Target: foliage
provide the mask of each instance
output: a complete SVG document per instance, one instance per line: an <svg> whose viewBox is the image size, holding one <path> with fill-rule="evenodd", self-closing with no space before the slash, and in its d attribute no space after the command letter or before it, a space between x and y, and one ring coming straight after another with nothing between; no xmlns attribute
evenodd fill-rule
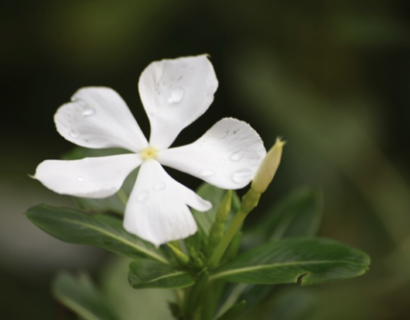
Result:
<svg viewBox="0 0 410 320"><path fill-rule="evenodd" d="M112 202L102 200L93 208L90 201L86 212L80 200L81 209L60 208L43 205L36 206L28 210L27 217L42 230L64 242L92 245L132 259L129 268L128 281L134 289L175 289L178 299L169 303L171 313L177 319L236 319L248 308L262 303L271 291L273 285L299 282L302 286L355 277L365 273L370 263L368 256L361 251L329 239L315 237L321 216L322 198L319 189L303 188L291 193L271 209L267 209L267 217L243 235L241 231L236 231L228 248L220 246L240 213L256 206L258 199L248 193L241 202L235 192L227 192L204 183L198 190L198 194L212 202L213 209L205 213L192 212L199 227L199 232L183 241L169 243L158 248L124 230L119 216L110 214ZM66 274L61 274L54 283L54 293L59 301L85 319L119 319L112 315L119 311L108 309L101 292L94 288L87 276L83 275L76 279ZM242 237L243 241L241 250L239 246ZM253 205L248 201L257 201ZM218 254L222 259L215 259Z"/></svg>

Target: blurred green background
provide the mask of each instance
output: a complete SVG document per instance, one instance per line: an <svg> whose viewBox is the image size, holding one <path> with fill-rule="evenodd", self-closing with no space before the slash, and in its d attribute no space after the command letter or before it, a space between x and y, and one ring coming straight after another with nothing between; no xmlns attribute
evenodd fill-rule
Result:
<svg viewBox="0 0 410 320"><path fill-rule="evenodd" d="M58 158L73 147L59 135L54 128L53 114L79 87L104 85L114 88L127 102L144 132L149 133L148 121L139 99L137 84L140 73L153 60L209 53L220 83L214 103L207 113L182 133L175 144L191 143L222 117L229 116L246 120L261 134L268 149L278 135L288 141L280 170L260 206L266 207L296 187L307 185L323 187L324 193L324 219L319 233L354 246L370 254L373 260L370 271L361 278L313 287L299 288L294 284L282 303L276 299L265 305L274 320L288 319L281 308L286 307L289 312L302 302L309 305L302 316L295 314L292 319L337 320L406 320L410 313L410 107L410 2L394 0L310 0L199 1L123 0L42 1L4 0L0 6L0 143L0 309L1 319L63 319L70 315L51 298L50 283L57 270L88 270L97 280L112 257L96 249L65 244L48 236L29 223L23 214L28 207L41 203L57 205L72 205L70 198L55 195L28 177L42 160ZM156 292L145 295L141 310L141 319L157 319L150 310L156 309ZM182 174L171 173L192 188L199 186L199 181ZM126 286L126 274L116 282ZM263 219L256 211L249 220Z"/></svg>

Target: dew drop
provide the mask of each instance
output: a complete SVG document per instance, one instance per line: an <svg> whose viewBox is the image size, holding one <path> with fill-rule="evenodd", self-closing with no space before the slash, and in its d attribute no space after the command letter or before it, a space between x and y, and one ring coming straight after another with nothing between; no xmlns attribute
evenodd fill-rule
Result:
<svg viewBox="0 0 410 320"><path fill-rule="evenodd" d="M166 186L164 183L160 182L158 183L154 186L154 190L159 191L163 190L167 187Z"/></svg>
<svg viewBox="0 0 410 320"><path fill-rule="evenodd" d="M209 177L215 175L215 172L213 170L207 169L202 171L201 170L200 175L203 177Z"/></svg>
<svg viewBox="0 0 410 320"><path fill-rule="evenodd" d="M234 162L241 160L245 154L247 152L245 151L239 151L234 153L230 156L230 160L232 161L236 161Z"/></svg>
<svg viewBox="0 0 410 320"><path fill-rule="evenodd" d="M248 181L252 178L252 174L251 170L247 169L242 169L233 173L232 178L234 182L238 183L242 183Z"/></svg>
<svg viewBox="0 0 410 320"><path fill-rule="evenodd" d="M139 193L137 197L138 201L143 202L145 202L149 197L149 193L146 191L141 192L140 195Z"/></svg>
<svg viewBox="0 0 410 320"><path fill-rule="evenodd" d="M183 99L184 93L184 89L180 87L177 87L177 88L173 90L168 98L168 103L173 104L175 104L179 102Z"/></svg>
<svg viewBox="0 0 410 320"><path fill-rule="evenodd" d="M94 114L95 112L95 110L91 108L88 108L86 109L82 112L83 117L84 116L90 116Z"/></svg>
<svg viewBox="0 0 410 320"><path fill-rule="evenodd" d="M221 164L226 164L226 160L224 159L222 159L220 160Z"/></svg>
<svg viewBox="0 0 410 320"><path fill-rule="evenodd" d="M73 138L77 138L78 137L78 133L75 131L70 131L69 135Z"/></svg>
<svg viewBox="0 0 410 320"><path fill-rule="evenodd" d="M83 177L79 177L76 179L80 182L84 182L85 181Z"/></svg>

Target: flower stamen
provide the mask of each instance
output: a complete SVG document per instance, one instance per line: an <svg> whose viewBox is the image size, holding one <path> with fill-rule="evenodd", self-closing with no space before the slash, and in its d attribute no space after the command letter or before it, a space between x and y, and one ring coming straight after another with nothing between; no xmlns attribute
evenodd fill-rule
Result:
<svg viewBox="0 0 410 320"><path fill-rule="evenodd" d="M143 149L141 152L141 156L143 160L152 159L156 159L158 151L158 150L152 147L150 147Z"/></svg>

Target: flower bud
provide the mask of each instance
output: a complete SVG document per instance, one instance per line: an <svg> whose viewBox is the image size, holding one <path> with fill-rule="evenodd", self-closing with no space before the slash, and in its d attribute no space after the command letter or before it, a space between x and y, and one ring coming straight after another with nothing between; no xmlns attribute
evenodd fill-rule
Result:
<svg viewBox="0 0 410 320"><path fill-rule="evenodd" d="M255 192L260 194L264 192L272 181L279 166L282 154L282 150L285 143L281 138L277 138L274 145L266 155L261 164L253 180L251 185L251 189Z"/></svg>

